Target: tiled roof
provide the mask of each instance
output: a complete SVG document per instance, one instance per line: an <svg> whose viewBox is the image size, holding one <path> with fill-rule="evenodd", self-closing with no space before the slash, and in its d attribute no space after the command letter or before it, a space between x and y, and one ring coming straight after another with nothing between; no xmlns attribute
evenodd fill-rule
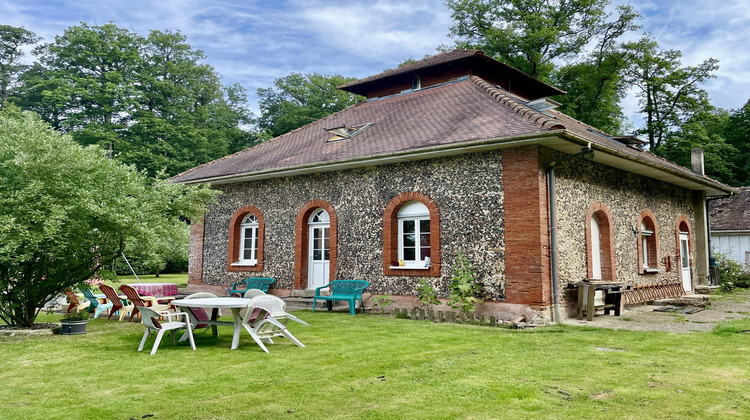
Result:
<svg viewBox="0 0 750 420"><path fill-rule="evenodd" d="M379 156L435 146L447 145L477 140L510 137L550 130L549 118L525 107L526 113L517 112L518 103L511 100L510 107L502 102L504 98L488 93L485 85L481 79L473 77L469 80L418 91L377 101L361 103L281 136L245 150L187 171L172 178L178 183L222 176L283 169L303 165L313 165ZM373 123L370 127L349 140L327 143L332 136L323 129L345 124L351 125Z"/></svg>
<svg viewBox="0 0 750 420"><path fill-rule="evenodd" d="M750 231L750 186L739 188L739 194L726 198L709 201L709 212L711 228L712 231L732 230L745 230Z"/></svg>
<svg viewBox="0 0 750 420"><path fill-rule="evenodd" d="M523 84L535 87L536 98L564 94L565 92L543 82L523 72L489 57L479 50L463 50L457 49L434 55L398 68L387 70L378 74L353 81L340 86L339 89L361 95L367 95L367 87L376 84L386 84L393 78L410 73L415 73L426 69L438 67L446 69L452 64L459 62L470 62L476 66L475 71L481 69L496 74L504 74L504 78L513 79L514 84Z"/></svg>
<svg viewBox="0 0 750 420"><path fill-rule="evenodd" d="M239 152L192 169L172 178L175 182L200 182L214 179L275 172L383 157L486 140L542 136L551 131L563 134L568 133L591 143L599 150L609 150L620 156L666 170L680 177L700 181L720 190L732 189L708 177L697 175L688 169L648 152L628 147L585 124L555 110L540 113L478 77L473 76L468 79L378 100L361 103L276 138ZM365 124L374 123L349 140L327 142L333 136L323 129L345 125Z"/></svg>

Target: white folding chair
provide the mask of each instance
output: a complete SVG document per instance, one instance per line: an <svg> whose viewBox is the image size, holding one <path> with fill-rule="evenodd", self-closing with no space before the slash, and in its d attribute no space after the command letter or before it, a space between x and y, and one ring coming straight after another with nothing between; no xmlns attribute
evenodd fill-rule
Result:
<svg viewBox="0 0 750 420"><path fill-rule="evenodd" d="M268 350L264 344L273 344L272 338L279 336L285 337L300 347L306 347L288 331L285 324L290 320L309 326L309 324L290 314L284 311L285 307L284 301L277 297L272 295L261 295L252 298L248 305L243 321L243 326L248 332L257 344L268 354Z"/></svg>

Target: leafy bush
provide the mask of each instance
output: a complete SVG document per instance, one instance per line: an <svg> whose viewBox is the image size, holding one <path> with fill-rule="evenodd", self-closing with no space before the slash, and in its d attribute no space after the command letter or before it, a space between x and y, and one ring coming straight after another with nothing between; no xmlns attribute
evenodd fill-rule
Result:
<svg viewBox="0 0 750 420"><path fill-rule="evenodd" d="M381 295L374 298L373 299L373 307L376 307L381 309L381 311L388 307L390 305L396 301L392 299L390 295Z"/></svg>
<svg viewBox="0 0 750 420"><path fill-rule="evenodd" d="M437 293L435 289L430 283L428 279L421 278L419 283L417 287L417 300L420 302L421 306L427 306L431 308L432 305L440 305L440 302L437 296Z"/></svg>
<svg viewBox="0 0 750 420"><path fill-rule="evenodd" d="M482 285L477 282L476 273L470 260L464 254L459 252L456 256L456 261L453 280L450 285L450 292L448 304L451 308L458 309L467 314L474 311L477 305L484 301L478 297L482 290Z"/></svg>
<svg viewBox="0 0 750 420"><path fill-rule="evenodd" d="M719 285L722 292L731 292L736 287L742 287L746 288L750 287L750 273L743 272L743 265L729 258L725 255L719 252L714 252L720 277Z"/></svg>

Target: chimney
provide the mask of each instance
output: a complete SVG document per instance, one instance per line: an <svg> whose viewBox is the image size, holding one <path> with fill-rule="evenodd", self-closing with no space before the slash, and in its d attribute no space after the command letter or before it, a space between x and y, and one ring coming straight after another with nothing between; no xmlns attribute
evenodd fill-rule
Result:
<svg viewBox="0 0 750 420"><path fill-rule="evenodd" d="M691 152L691 163L692 171L698 174L703 176L705 175L704 158L704 151L700 148L693 148Z"/></svg>

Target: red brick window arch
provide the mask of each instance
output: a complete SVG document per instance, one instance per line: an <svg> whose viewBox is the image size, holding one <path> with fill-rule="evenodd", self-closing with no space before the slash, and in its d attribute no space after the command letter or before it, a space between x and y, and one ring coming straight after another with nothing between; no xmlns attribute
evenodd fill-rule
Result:
<svg viewBox="0 0 750 420"><path fill-rule="evenodd" d="M614 247L614 237L612 217L611 212L605 204L598 202L594 202L590 207L586 215L586 223L585 228L587 263L587 278L594 279L599 279L609 281L615 281L616 277Z"/></svg>
<svg viewBox="0 0 750 420"><path fill-rule="evenodd" d="M440 222L437 204L428 196L422 193L414 192L401 193L391 200L386 207L383 218L384 222L383 261L384 275L405 276L430 276L435 277L440 275Z"/></svg>
<svg viewBox="0 0 750 420"><path fill-rule="evenodd" d="M236 211L230 220L229 229L229 241L227 267L227 271L263 271L264 222L262 214L258 208L253 206L245 206Z"/></svg>
<svg viewBox="0 0 750 420"><path fill-rule="evenodd" d="M639 214L638 233L638 266L640 274L654 273L658 272L659 260L659 255L658 251L659 245L658 228L654 214L649 209L645 209Z"/></svg>

